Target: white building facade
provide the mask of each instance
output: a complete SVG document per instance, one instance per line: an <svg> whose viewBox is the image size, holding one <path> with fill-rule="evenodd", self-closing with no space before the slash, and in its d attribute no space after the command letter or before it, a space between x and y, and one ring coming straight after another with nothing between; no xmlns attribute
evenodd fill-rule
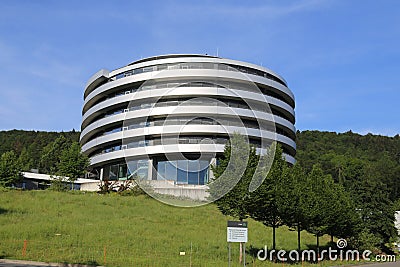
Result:
<svg viewBox="0 0 400 267"><path fill-rule="evenodd" d="M122 180L135 177L146 180L161 181L180 185L195 186L205 185L213 177L209 165L217 163L219 156L223 153L225 145L231 135L236 132L246 135L250 143L261 151L268 144L275 140L281 145L286 160L293 165L296 151L295 136L295 105L294 96L284 79L273 71L260 66L244 62L205 55L183 54L158 56L139 60L113 71L102 69L90 78L85 88L80 141L83 150L90 158L92 171L99 180Z"/></svg>

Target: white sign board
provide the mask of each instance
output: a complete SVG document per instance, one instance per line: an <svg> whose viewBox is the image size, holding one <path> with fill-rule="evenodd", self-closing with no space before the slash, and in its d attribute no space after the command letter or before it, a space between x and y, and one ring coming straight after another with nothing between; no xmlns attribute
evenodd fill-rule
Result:
<svg viewBox="0 0 400 267"><path fill-rule="evenodd" d="M248 233L247 222L238 222L230 221L228 222L227 233L227 242L237 242L246 243L248 240Z"/></svg>

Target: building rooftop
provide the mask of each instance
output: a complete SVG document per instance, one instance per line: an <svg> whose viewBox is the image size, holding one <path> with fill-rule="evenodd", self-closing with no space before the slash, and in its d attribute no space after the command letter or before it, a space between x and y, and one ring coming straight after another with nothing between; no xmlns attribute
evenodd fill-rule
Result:
<svg viewBox="0 0 400 267"><path fill-rule="evenodd" d="M135 64L144 62L149 61L161 59L170 58L189 57L205 57L214 58L218 58L220 57L203 54L205 55L199 54L165 54L167 55L162 55L150 57L138 60L131 63L126 66L129 66Z"/></svg>

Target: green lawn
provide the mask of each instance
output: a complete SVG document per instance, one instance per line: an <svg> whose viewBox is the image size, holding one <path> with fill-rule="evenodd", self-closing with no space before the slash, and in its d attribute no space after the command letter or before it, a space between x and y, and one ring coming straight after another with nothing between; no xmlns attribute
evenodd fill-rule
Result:
<svg viewBox="0 0 400 267"><path fill-rule="evenodd" d="M143 195L139 196L100 195L92 193L40 191L0 191L0 258L23 259L51 262L80 263L114 266L187 266L192 262L192 266L227 266L226 222L229 218L222 215L213 204L195 208L179 208L166 205ZM261 248L265 245L271 245L271 229L249 219L249 241L246 248ZM277 247L288 250L296 248L297 233L281 226L277 232ZM302 249L315 244L315 236L302 232ZM282 264L272 264L268 262L262 262L248 255L249 266L282 266ZM238 244L232 244L233 266L237 266ZM330 239L325 236L320 244L326 244ZM186 251L186 256L179 256L179 251ZM23 240L27 240L25 253Z"/></svg>

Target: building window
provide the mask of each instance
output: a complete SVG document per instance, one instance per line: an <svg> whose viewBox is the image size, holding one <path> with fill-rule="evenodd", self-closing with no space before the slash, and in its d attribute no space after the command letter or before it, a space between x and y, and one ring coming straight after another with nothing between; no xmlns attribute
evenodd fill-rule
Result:
<svg viewBox="0 0 400 267"><path fill-rule="evenodd" d="M111 165L110 167L109 180L117 180L118 170L118 165Z"/></svg>
<svg viewBox="0 0 400 267"><path fill-rule="evenodd" d="M129 178L135 179L146 180L148 179L148 160L130 160L132 161L128 161L128 169L127 171L129 175Z"/></svg>
<svg viewBox="0 0 400 267"><path fill-rule="evenodd" d="M127 165L125 164L120 164L119 167L118 178L119 180L123 180L127 179Z"/></svg>
<svg viewBox="0 0 400 267"><path fill-rule="evenodd" d="M207 183L208 179L209 161L205 160L178 160L174 161L158 161L157 166L157 180L164 180L173 181L177 184L203 185Z"/></svg>

